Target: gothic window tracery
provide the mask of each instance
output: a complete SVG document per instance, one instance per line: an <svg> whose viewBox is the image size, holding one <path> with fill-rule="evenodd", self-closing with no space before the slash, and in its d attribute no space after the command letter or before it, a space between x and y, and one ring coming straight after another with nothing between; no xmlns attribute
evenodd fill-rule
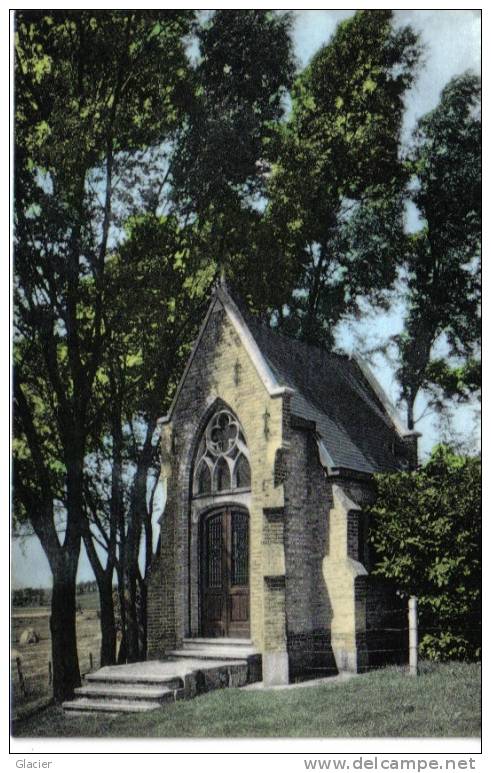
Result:
<svg viewBox="0 0 491 773"><path fill-rule="evenodd" d="M249 455L243 431L236 417L229 410L223 409L218 411L212 416L205 429L200 443L196 460L193 484L193 494L198 495L213 494L226 491L249 489L251 481L249 459Z"/></svg>

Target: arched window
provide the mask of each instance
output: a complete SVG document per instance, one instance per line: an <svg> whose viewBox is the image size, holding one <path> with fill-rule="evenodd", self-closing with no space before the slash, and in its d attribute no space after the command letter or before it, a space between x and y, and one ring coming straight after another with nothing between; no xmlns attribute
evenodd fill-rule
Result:
<svg viewBox="0 0 491 773"><path fill-rule="evenodd" d="M199 465L196 476L197 489L196 493L203 494L207 493L211 493L211 472L205 460L202 460Z"/></svg>
<svg viewBox="0 0 491 773"><path fill-rule="evenodd" d="M213 494L235 490L250 490L251 479L248 450L242 428L236 417L229 410L223 409L218 411L212 416L205 429L197 453L193 483L193 495Z"/></svg>
<svg viewBox="0 0 491 773"><path fill-rule="evenodd" d="M235 470L235 486L238 488L250 488L250 468L249 463L244 454L240 454L236 461Z"/></svg>
<svg viewBox="0 0 491 773"><path fill-rule="evenodd" d="M222 457L220 457L216 463L214 473L215 480L214 481L215 485L214 486L215 491L219 491L230 490L231 488L230 470L227 461Z"/></svg>

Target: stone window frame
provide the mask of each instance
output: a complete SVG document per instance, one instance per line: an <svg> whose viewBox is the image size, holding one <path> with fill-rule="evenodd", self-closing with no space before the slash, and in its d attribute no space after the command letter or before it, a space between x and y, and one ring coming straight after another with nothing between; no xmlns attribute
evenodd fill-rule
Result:
<svg viewBox="0 0 491 773"><path fill-rule="evenodd" d="M192 484L192 492L193 498L204 498L215 497L238 492L249 492L251 488L251 475L250 456L243 428L237 417L227 408L221 407L212 414L202 432L194 465ZM244 459L247 465L248 473L248 484L241 486L237 486L237 475L240 464L243 468ZM225 469L228 474L228 486L221 487L217 486L217 477L220 469ZM225 438L228 447L221 447L218 434L223 428L221 422L225 418L227 422L227 433ZM210 486L203 490L200 480L203 470L206 470Z"/></svg>

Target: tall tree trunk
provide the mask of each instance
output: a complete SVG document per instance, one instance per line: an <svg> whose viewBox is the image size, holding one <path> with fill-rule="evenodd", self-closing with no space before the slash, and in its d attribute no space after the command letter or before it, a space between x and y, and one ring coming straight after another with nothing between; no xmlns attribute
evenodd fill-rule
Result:
<svg viewBox="0 0 491 773"><path fill-rule="evenodd" d="M108 560L108 564L104 570L97 556L95 560L93 554L95 550L89 537L84 536L84 542L91 565L95 575L99 597L100 607L100 619L101 639L100 662L101 666L112 665L116 662L116 625L112 583L113 573L114 567L112 562Z"/></svg>
<svg viewBox="0 0 491 773"><path fill-rule="evenodd" d="M127 655L128 662L135 662L144 658L145 652L145 632L146 622L144 618L145 596L139 565L140 546L143 528L146 523L148 515L147 500L147 488L148 474L152 461L154 450L152 445L153 427L149 422L147 426L145 441L140 452L133 484L128 519L124 555L124 571L126 606L126 633Z"/></svg>
<svg viewBox="0 0 491 773"><path fill-rule="evenodd" d="M104 567L98 555L92 540L92 536L88 520L84 518L83 527L83 537L87 555L96 579L100 605L101 646L100 659L101 666L114 664L116 659L116 628L114 604L112 593L112 581L114 569L114 557L111 549L108 556L106 567Z"/></svg>
<svg viewBox="0 0 491 773"><path fill-rule="evenodd" d="M414 430L414 408L417 395L417 389L411 389L406 399L407 411L407 425L409 430Z"/></svg>
<svg viewBox="0 0 491 773"><path fill-rule="evenodd" d="M318 343L318 310L322 286L322 274L325 268L327 261L327 247L324 243L320 249L320 253L318 259L317 264L314 263L312 274L312 284L309 293L305 317L302 322L302 339L307 342L315 344Z"/></svg>
<svg viewBox="0 0 491 773"><path fill-rule="evenodd" d="M116 629L112 583L112 570L111 573L107 573L102 582L98 583L100 603L101 639L100 666L113 665L116 661Z"/></svg>
<svg viewBox="0 0 491 773"><path fill-rule="evenodd" d="M69 556L57 561L53 573L53 582L50 625L52 644L53 684L53 696L56 704L73 698L75 688L81 685L77 647L76 630L76 575L78 563L78 555Z"/></svg>
<svg viewBox="0 0 491 773"><path fill-rule="evenodd" d="M146 579L141 576L139 581L140 595L139 616L140 620L140 646L141 658L145 661L147 654L147 588Z"/></svg>
<svg viewBox="0 0 491 773"><path fill-rule="evenodd" d="M137 662L141 659L139 629L138 612L138 584L137 577L134 565L134 560L130 559L126 580L127 584L127 603L126 626L127 658L127 662Z"/></svg>
<svg viewBox="0 0 491 773"><path fill-rule="evenodd" d="M122 566L123 561L119 561L117 572L118 576L118 590L120 613L121 639L120 645L117 657L117 664L123 664L127 662L127 654L128 650L127 643L126 603L125 596L125 587L124 572Z"/></svg>

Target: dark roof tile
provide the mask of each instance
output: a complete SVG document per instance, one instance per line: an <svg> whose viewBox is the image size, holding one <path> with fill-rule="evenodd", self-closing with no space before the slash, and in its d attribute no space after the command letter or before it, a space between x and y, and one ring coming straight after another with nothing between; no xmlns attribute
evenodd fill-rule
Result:
<svg viewBox="0 0 491 773"><path fill-rule="evenodd" d="M326 448L333 461L333 466L368 473L394 470L400 468L400 459L395 452L401 448L400 436L386 410L355 361L345 356L329 352L286 337L265 326L241 307L240 311L261 352L280 385L294 388L291 409L293 414L314 422Z"/></svg>

